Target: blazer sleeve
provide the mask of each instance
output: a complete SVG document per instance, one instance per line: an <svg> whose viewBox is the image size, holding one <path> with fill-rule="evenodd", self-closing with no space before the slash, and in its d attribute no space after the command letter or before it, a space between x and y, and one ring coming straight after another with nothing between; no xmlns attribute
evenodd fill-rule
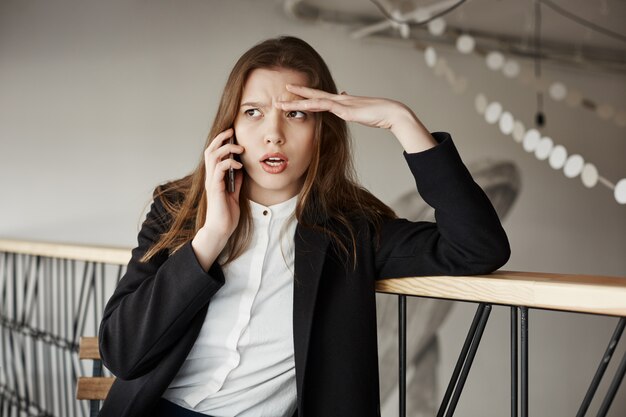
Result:
<svg viewBox="0 0 626 417"><path fill-rule="evenodd" d="M139 261L168 226L167 214L160 200L155 199L138 235L138 246L134 248L126 272L105 307L99 330L99 347L103 363L113 374L122 379L133 379L143 375L153 369L163 356L187 330L191 321L224 283L224 276L216 262L207 273L202 268L196 258L190 242L169 256L165 250L146 262Z"/></svg>
<svg viewBox="0 0 626 417"><path fill-rule="evenodd" d="M424 200L435 209L435 222L411 222L405 219L389 219L380 226L378 248L375 257L378 278L390 278L431 275L462 275L485 274L492 272L506 263L510 255L510 247L506 234L490 201L482 190L474 181L461 159L449 133L438 132L432 134L439 144L421 153L403 154L415 179L418 191Z"/></svg>

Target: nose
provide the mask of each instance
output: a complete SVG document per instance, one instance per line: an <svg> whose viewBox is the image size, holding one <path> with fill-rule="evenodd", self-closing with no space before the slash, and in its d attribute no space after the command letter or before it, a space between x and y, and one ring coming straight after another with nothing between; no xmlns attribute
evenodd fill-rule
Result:
<svg viewBox="0 0 626 417"><path fill-rule="evenodd" d="M274 111L273 114L266 116L266 127L264 137L264 142L267 144L281 145L284 144L285 140L281 117L280 112Z"/></svg>
<svg viewBox="0 0 626 417"><path fill-rule="evenodd" d="M266 136L265 141L268 144L272 143L273 144L279 145L284 143L284 139L280 136L276 136L274 135L272 136Z"/></svg>

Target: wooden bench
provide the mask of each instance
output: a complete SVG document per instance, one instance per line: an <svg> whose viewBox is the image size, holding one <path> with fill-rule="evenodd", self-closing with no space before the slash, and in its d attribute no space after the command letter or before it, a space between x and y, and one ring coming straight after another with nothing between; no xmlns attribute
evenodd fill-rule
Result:
<svg viewBox="0 0 626 417"><path fill-rule="evenodd" d="M114 377L103 377L103 369L98 347L98 342L97 337L81 337L79 345L79 360L93 360L93 365L92 376L78 377L76 392L76 399L81 400L90 400L90 416L94 417L98 414L100 406L100 401L105 399L115 379Z"/></svg>

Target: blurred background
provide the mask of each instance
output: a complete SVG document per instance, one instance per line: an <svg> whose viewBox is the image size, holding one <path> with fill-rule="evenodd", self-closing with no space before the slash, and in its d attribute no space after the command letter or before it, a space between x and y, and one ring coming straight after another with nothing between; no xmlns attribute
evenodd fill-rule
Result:
<svg viewBox="0 0 626 417"><path fill-rule="evenodd" d="M497 182L503 220L512 248L511 260L502 269L511 270L626 276L626 2L622 0L481 0L455 1L207 0L0 0L0 238L132 247L155 185L190 173L199 160L227 76L236 59L254 43L283 33L303 38L324 56L340 89L356 95L389 97L407 103L431 131L448 131L482 187ZM615 318L532 310L530 318L530 414L568 417L576 412L616 323ZM407 216L428 215L412 192L415 184L403 160L401 146L388 132L352 125L355 161L361 182L379 198ZM509 412L508 308L495 307L456 413L461 416L500 416ZM437 403L451 373L475 308L472 304L456 303L437 323L438 343L432 402ZM626 415L626 390L622 386L611 411L612 416ZM615 356L620 359L624 351L623 341ZM389 406L382 415L398 413Z"/></svg>

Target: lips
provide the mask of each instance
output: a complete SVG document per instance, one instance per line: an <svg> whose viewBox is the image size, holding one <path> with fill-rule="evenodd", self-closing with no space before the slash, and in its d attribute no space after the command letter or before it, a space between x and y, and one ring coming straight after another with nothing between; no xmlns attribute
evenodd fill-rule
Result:
<svg viewBox="0 0 626 417"><path fill-rule="evenodd" d="M266 172L273 174L277 174L283 172L287 168L288 164L288 158L284 155L280 153L269 153L264 155L263 155L259 161L263 170Z"/></svg>

